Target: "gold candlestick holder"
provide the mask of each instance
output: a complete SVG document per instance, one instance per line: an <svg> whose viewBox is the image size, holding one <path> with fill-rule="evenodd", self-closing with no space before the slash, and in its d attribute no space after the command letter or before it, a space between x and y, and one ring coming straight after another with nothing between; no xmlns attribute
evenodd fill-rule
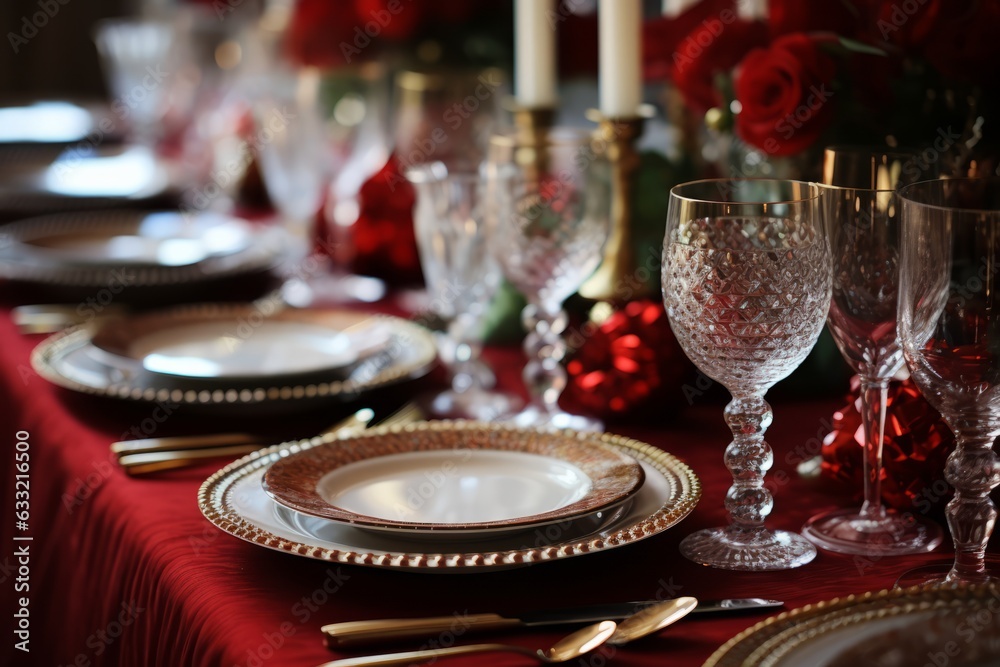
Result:
<svg viewBox="0 0 1000 667"><path fill-rule="evenodd" d="M513 102L509 102L508 106L512 111L516 134L516 142L525 149L517 151L515 158L524 169L526 178L537 185L541 183L541 177L546 173L548 165L547 153L544 149L546 136L554 124L556 109L552 107L526 107L520 106Z"/></svg>
<svg viewBox="0 0 1000 667"><path fill-rule="evenodd" d="M536 141L554 125L556 111L554 107L524 107L513 104L509 105L513 115L514 125L526 140Z"/></svg>
<svg viewBox="0 0 1000 667"><path fill-rule="evenodd" d="M595 142L602 145L611 169L611 229L600 266L577 292L584 298L617 304L640 297L651 296L652 289L638 277L632 230L636 208L634 199L636 195L635 182L640 163L640 154L635 146L642 135L645 122L652 114L652 108L644 104L633 117L608 118L593 110L587 116L598 124L595 134Z"/></svg>

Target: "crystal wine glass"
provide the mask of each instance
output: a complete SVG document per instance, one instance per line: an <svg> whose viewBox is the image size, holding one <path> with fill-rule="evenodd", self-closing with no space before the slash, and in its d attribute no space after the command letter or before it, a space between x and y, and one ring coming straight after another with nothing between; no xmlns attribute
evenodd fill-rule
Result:
<svg viewBox="0 0 1000 667"><path fill-rule="evenodd" d="M250 79L250 92L258 134L257 149L265 187L289 234L295 261L283 289L284 297L292 304L302 306L319 301L330 303L371 302L384 297L385 287L379 279L351 275L334 269L327 258L316 254L304 261L313 249L316 218L329 185L332 196L340 194L345 182L354 182L367 176L366 164L384 163L385 151L380 139L372 139L370 128L380 123L375 98L362 96L354 87L365 88L369 74L361 69L341 76L323 76L317 69L309 67L291 69L282 65L274 65ZM352 201L345 197L338 201L337 208L351 208Z"/></svg>
<svg viewBox="0 0 1000 667"><path fill-rule="evenodd" d="M663 256L662 284L666 310L674 333L688 357L708 376L724 385L734 397L724 411L734 439L725 452L725 461L735 480L724 501L732 523L727 527L700 530L681 541L681 554L700 564L731 570L780 570L804 565L816 556L815 546L796 533L768 530L764 523L773 506L772 494L764 485L764 475L774 460L764 436L773 414L763 395L774 384L791 373L808 355L822 330L831 299L831 259L817 211L821 193L817 185L793 181L765 179L727 180L693 181L671 189Z"/></svg>
<svg viewBox="0 0 1000 667"><path fill-rule="evenodd" d="M488 178L491 207L491 247L507 280L524 295L528 302L521 316L528 333L523 346L528 359L523 375L532 403L511 419L519 425L594 430L603 429L599 420L563 412L557 402L568 380L561 364L567 349L561 335L569 323L561 304L597 269L602 257L602 250L610 232L610 183L607 160L593 144L590 131L555 127L543 133L494 135L490 144Z"/></svg>
<svg viewBox="0 0 1000 667"><path fill-rule="evenodd" d="M841 553L875 556L903 555L930 551L942 541L941 529L930 520L887 510L881 501L882 458L889 382L904 364L897 334L899 204L895 192L900 181L920 174L914 154L850 147L830 147L824 153L824 195L821 206L833 267L832 299L828 320L829 329L845 360L860 377L864 443L864 501L862 507L824 512L813 517L803 526L803 535L822 548Z"/></svg>
<svg viewBox="0 0 1000 667"><path fill-rule="evenodd" d="M264 183L269 196L282 217L294 241L298 257L304 257L311 247L314 219L320 208L324 189L330 178L330 157L319 110L320 78L318 70L306 67L295 71L276 70L260 78L265 84L254 99L254 113L256 124L260 129L259 156Z"/></svg>
<svg viewBox="0 0 1000 667"><path fill-rule="evenodd" d="M520 408L520 401L511 395L489 390L482 381L493 375L480 359L482 330L489 307L501 282L500 267L489 253L483 200L485 186L478 170L449 166L440 161L410 168L405 174L417 191L414 219L416 238L433 311L448 323L446 350L441 353L452 374L451 388L434 396L430 402L430 412L436 416L490 421Z"/></svg>
<svg viewBox="0 0 1000 667"><path fill-rule="evenodd" d="M1000 461L992 448L1000 432L1000 299L997 280L1000 269L1000 179L961 179L917 182L900 190L901 213L900 294L898 326L904 357L915 383L929 403L938 410L956 436L956 448L946 461L945 478L955 488L955 496L947 505L946 516L955 546L955 562L940 584L973 584L989 580L984 554L998 514L989 495L1000 482Z"/></svg>

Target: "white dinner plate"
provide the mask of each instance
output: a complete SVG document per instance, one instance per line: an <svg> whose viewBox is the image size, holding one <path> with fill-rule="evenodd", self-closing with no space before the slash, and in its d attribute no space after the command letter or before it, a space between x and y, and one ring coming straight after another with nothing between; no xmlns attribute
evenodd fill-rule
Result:
<svg viewBox="0 0 1000 667"><path fill-rule="evenodd" d="M630 456L602 446L597 438L589 440L538 431L431 430L418 435L408 432L388 433L376 438L360 435L286 456L270 467L263 480L265 491L278 503L304 514L346 523L369 530L466 538L503 532L515 532L609 510L621 504L638 491L643 483L643 468Z"/></svg>
<svg viewBox="0 0 1000 667"><path fill-rule="evenodd" d="M428 572L474 572L498 570L571 558L632 544L671 528L691 512L700 497L700 482L691 470L673 456L651 445L611 434L580 434L561 430L560 436L592 442L634 458L642 468L646 481L626 505L610 511L610 515L587 517L597 528L588 532L587 524L570 520L471 542L441 536L434 540L415 540L392 533L379 533L346 524L295 513L275 503L262 488L262 477L270 465L288 455L321 445L321 439L285 443L255 452L223 468L206 480L199 492L199 508L212 523L224 531L256 545L314 559L366 566ZM536 432L505 425L443 421L367 430L362 436L375 439L400 432L416 439L444 431L459 439L473 434L510 433L532 434Z"/></svg>

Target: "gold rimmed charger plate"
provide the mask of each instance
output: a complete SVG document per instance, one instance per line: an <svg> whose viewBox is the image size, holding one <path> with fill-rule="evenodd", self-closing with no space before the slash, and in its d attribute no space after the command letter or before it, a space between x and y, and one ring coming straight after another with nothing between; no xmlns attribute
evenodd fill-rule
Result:
<svg viewBox="0 0 1000 667"><path fill-rule="evenodd" d="M925 587L886 590L833 599L786 612L761 622L730 639L704 663L703 667L786 667L820 664L830 667L852 667L863 664L925 664L929 654L944 651L950 642L957 648L946 654L950 665L979 663L983 659L1000 659L1000 586L989 584L961 588ZM982 611L988 617L974 622ZM978 623L979 630L967 633Z"/></svg>
<svg viewBox="0 0 1000 667"><path fill-rule="evenodd" d="M31 355L32 366L40 376L57 385L80 393L141 402L170 402L212 412L241 412L249 408L272 412L306 409L331 401L351 400L364 393L425 375L436 363L436 347L432 334L421 326L396 317L364 314L347 311L323 311L322 318L327 325L343 331L369 322L389 331L388 343L376 354L367 358L345 375L340 373L326 378L315 373L297 377L266 377L224 381L202 378L182 378L146 372L137 361L107 351L94 345L93 338L102 327L115 326L115 320L100 320L53 335L38 345ZM158 315L169 321L172 317L178 321L229 319L235 335L253 335L254 326L270 313L283 310L281 303L262 301L255 305L233 304L203 304L175 308Z"/></svg>
<svg viewBox="0 0 1000 667"><path fill-rule="evenodd" d="M616 507L638 492L644 481L644 471L637 461L620 450L601 446L598 441L555 435L538 437L511 430L467 431L458 439L455 431L431 430L414 437L412 432L385 433L379 437L358 436L291 454L278 460L263 475L264 490L278 503L303 514L376 530L456 536L508 533L573 519ZM429 488L432 498L422 499L417 488Z"/></svg>
<svg viewBox="0 0 1000 667"><path fill-rule="evenodd" d="M356 565L427 572L471 572L496 570L561 560L629 545L667 530L691 513L701 495L701 484L690 468L668 453L645 443L612 434L584 434L571 431L538 431L494 424L442 421L367 430L360 438L406 437L415 440L450 438L456 446L477 438L515 437L526 439L559 438L603 447L631 456L644 468L645 482L628 507L599 528L582 536L573 532L572 522L536 529L521 536L471 545L460 542L411 540L318 519L326 530L327 540L300 528L303 524L287 518L288 510L274 502L264 491L260 482L268 467L282 458L324 444L318 439L279 444L249 455L213 474L201 487L197 501L204 516L221 530L253 544L314 559Z"/></svg>

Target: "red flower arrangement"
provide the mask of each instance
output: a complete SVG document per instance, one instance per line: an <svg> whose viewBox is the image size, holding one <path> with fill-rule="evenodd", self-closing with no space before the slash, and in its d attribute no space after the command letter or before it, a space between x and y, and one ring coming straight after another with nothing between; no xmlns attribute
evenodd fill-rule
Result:
<svg viewBox="0 0 1000 667"><path fill-rule="evenodd" d="M969 107L996 104L997 86L992 84L1000 73L1000 2L981 0L847 0L813 4L799 0L770 0L768 22L743 21L737 16L734 0L702 0L677 17L653 20L644 27L646 77L671 79L689 107L701 111L713 108L722 128L733 127L740 139L772 156L798 154L821 141L884 142L890 134L902 145L920 145L933 138L934 129L952 124L961 127L972 114Z"/></svg>

